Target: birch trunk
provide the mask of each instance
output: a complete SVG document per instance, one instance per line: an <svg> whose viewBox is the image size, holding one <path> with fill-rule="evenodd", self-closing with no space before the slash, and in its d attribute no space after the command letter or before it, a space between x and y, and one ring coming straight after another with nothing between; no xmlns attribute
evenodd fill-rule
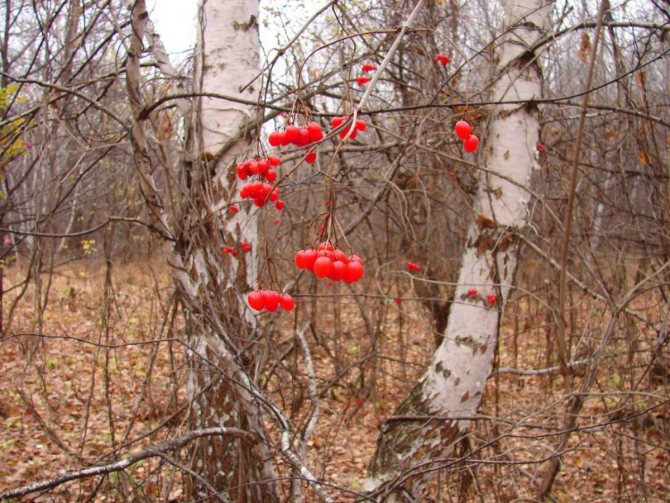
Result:
<svg viewBox="0 0 670 503"><path fill-rule="evenodd" d="M447 464L459 439L465 434L480 403L487 379L491 372L502 313L514 280L520 245L515 235L525 224L531 176L536 167L535 154L539 133L538 112L532 101L542 96L541 70L533 53L527 50L547 29L551 3L546 0L503 0L503 4L507 29L497 50L498 77L492 89L494 101L519 100L525 104L497 105L491 119L481 155L486 170L482 172L474 202L475 217L470 227L461 265L455 296L444 337L423 377L383 426L375 454L369 466L366 489L377 494L380 500L397 498L401 493L421 502L426 496L428 477L420 474ZM478 289L478 297L468 297L466 291ZM495 304L486 300L487 295L495 295Z"/></svg>
<svg viewBox="0 0 670 503"><path fill-rule="evenodd" d="M253 378L262 364L254 316L249 313L242 296L257 280L257 212L251 205L240 205L240 213L230 215L225 209L237 193L234 171L235 162L246 155L256 137L255 131L241 131L254 112L249 106L222 99L204 97L195 100L188 135L187 158L184 167L187 204L179 220L183 224L177 237L175 273L179 293L185 307L187 336L190 344L188 392L192 405L189 416L189 425L192 430L211 427L236 427L253 434L256 442L234 437L216 437L198 440L190 453L192 475L187 478L187 493L192 499L211 498L213 489L221 500L239 502L277 502L271 453L262 417L262 406L253 393ZM258 0L209 0L201 2L199 9L199 37L195 54L194 91L252 99L259 89L252 87L241 93L239 88L259 73ZM242 241L252 244L252 253L241 252L235 257L221 255L220 250L225 245L238 246Z"/></svg>

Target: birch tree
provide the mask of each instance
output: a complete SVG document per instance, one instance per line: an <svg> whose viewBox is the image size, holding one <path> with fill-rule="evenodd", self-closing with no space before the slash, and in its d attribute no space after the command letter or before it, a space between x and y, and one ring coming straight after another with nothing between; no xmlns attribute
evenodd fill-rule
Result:
<svg viewBox="0 0 670 503"><path fill-rule="evenodd" d="M171 214L151 177L151 156L146 155L147 141L140 122L136 125L134 137L137 164L145 182L143 191L152 207L155 224L172 237L174 248L171 263L179 298L184 307L190 366L187 388L190 404L188 421L192 430L218 426L239 428L252 434L254 441L242 437L224 436L195 442L190 453L191 469L187 471L187 492L194 498L205 498L214 495L227 501L277 501L269 446L253 381L260 345L256 337L254 318L248 312L241 296L256 279L255 256L251 254L223 257L220 252L224 245L248 242L255 251L257 243L256 217L253 205L235 215L226 210L235 193L234 176L228 176L237 158L244 154L256 137L253 108L247 104L259 89L255 83L241 90L245 84L255 79L259 71L258 0L200 2L198 18L199 35L194 60L193 90L198 96L186 110L187 140L186 153L176 174L176 199L171 200ZM133 4L134 37L129 54L137 55L146 32L147 16L144 2L140 0ZM160 145L151 145L160 160L169 164L169 153ZM141 95L130 82L131 98L141 107ZM138 77L137 67L132 65L129 81Z"/></svg>
<svg viewBox="0 0 670 503"><path fill-rule="evenodd" d="M507 28L497 49L497 77L492 88L492 102L514 102L496 106L486 133L486 144L481 156L482 169L474 204L474 213L462 259L455 295L443 340L422 378L383 426L374 457L369 466L367 489L380 498L406 493L421 501L428 489L426 473L448 466L456 445L467 431L480 403L492 365L502 313L513 286L519 250L516 234L523 228L526 218L531 176L537 166L534 154L539 135L538 110L532 101L541 97L541 70L536 55L528 50L547 30L551 3L543 0L502 1Z"/></svg>

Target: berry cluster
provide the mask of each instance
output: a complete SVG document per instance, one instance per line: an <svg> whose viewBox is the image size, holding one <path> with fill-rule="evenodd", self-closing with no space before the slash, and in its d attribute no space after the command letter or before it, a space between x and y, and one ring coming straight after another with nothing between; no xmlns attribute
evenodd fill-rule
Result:
<svg viewBox="0 0 670 503"><path fill-rule="evenodd" d="M288 294L281 294L278 292L271 290L260 290L249 293L247 297L247 301L250 307L258 311L265 309L271 312L276 311L280 307L287 311L294 310L295 302L292 296Z"/></svg>
<svg viewBox="0 0 670 503"><path fill-rule="evenodd" d="M251 176L257 176L272 183L276 180L277 174L273 168L279 166L281 163L281 159L273 154L264 159L252 159L244 161L238 164L236 168L238 177L240 180L244 180Z"/></svg>
<svg viewBox="0 0 670 503"><path fill-rule="evenodd" d="M407 270L410 272L420 272L421 268L419 264L412 262L407 262Z"/></svg>
<svg viewBox="0 0 670 503"><path fill-rule="evenodd" d="M358 132L362 132L367 129L367 125L364 120L359 119L355 123L354 129L348 138L355 139ZM337 128L347 121L350 117L346 116L340 117L334 117L331 121L331 125L333 128ZM346 137L348 132L350 128L346 127L341 131L339 133L339 137L343 139Z"/></svg>
<svg viewBox="0 0 670 503"><path fill-rule="evenodd" d="M230 254L234 256L238 256L238 249L228 245L221 249L221 254ZM247 242L240 242L239 248L242 252L247 253L251 251L251 244Z"/></svg>
<svg viewBox="0 0 670 503"><path fill-rule="evenodd" d="M471 153L477 150L479 142L478 137L472 134L471 127L467 122L463 120L459 120L455 125L454 130L455 134L464 142L464 149L467 153Z"/></svg>
<svg viewBox="0 0 670 503"><path fill-rule="evenodd" d="M433 60L437 63L443 64L441 65L445 66L450 63L450 59L447 55L443 54L437 54Z"/></svg>
<svg viewBox="0 0 670 503"><path fill-rule="evenodd" d="M256 206L261 207L265 205L268 200L275 203L276 209L281 210L284 206L284 202L278 199L280 194L278 187L273 188L272 186L266 183L258 181L248 183L243 186L240 191L240 196L244 199L251 198Z"/></svg>
<svg viewBox="0 0 670 503"><path fill-rule="evenodd" d="M340 250L333 247L331 243L327 242L323 242L318 245L316 250L312 249L297 251L294 262L298 268L308 270L312 272L319 278L327 278L333 281L343 281L350 284L359 281L363 276L364 272L363 261L358 255L352 255L348 257Z"/></svg>
<svg viewBox="0 0 670 503"><path fill-rule="evenodd" d="M315 122L311 122L305 126L300 126L290 125L286 127L284 131L276 130L271 133L268 138L270 145L274 147L279 146L286 146L291 144L299 147L303 147L315 142L320 141L324 137L321 125Z"/></svg>

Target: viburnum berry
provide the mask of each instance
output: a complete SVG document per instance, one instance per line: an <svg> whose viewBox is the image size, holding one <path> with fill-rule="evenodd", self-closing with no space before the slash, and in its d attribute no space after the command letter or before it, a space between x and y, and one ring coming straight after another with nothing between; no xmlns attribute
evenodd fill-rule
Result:
<svg viewBox="0 0 670 503"><path fill-rule="evenodd" d="M486 296L486 298L487 302L493 306L497 305L497 296L494 294L490 294Z"/></svg>
<svg viewBox="0 0 670 503"><path fill-rule="evenodd" d="M464 150L468 153L472 153L477 150L479 143L478 137L475 135L470 135L468 139L464 141Z"/></svg>
<svg viewBox="0 0 670 503"><path fill-rule="evenodd" d="M305 162L308 164L312 164L316 161L317 157L317 153L314 151L310 151L306 154L305 158Z"/></svg>
<svg viewBox="0 0 670 503"><path fill-rule="evenodd" d="M350 260L348 264L346 265L346 269L343 276L343 280L347 283L353 283L358 281L363 277L364 271L362 262L354 260Z"/></svg>
<svg viewBox="0 0 670 503"><path fill-rule="evenodd" d="M470 297L473 297L477 295L478 291L475 289L470 289L467 291L467 295Z"/></svg>
<svg viewBox="0 0 670 503"><path fill-rule="evenodd" d="M375 71L378 69L376 65L367 63L369 64L364 64L362 67L362 72L366 73L370 72Z"/></svg>
<svg viewBox="0 0 670 503"><path fill-rule="evenodd" d="M300 135L300 128L294 125L288 125L285 130L284 133L289 144L290 143L295 143L299 141Z"/></svg>
<svg viewBox="0 0 670 503"><path fill-rule="evenodd" d="M268 137L268 141L270 145L274 147L283 145L285 134L284 136L284 132L280 131L272 131Z"/></svg>
<svg viewBox="0 0 670 503"><path fill-rule="evenodd" d="M365 122L365 121L359 119L359 120L356 121L355 126L357 131L364 131L367 129L367 125Z"/></svg>
<svg viewBox="0 0 670 503"><path fill-rule="evenodd" d="M395 298L394 300L394 304L399 305L402 303L402 299L398 298Z"/></svg>
<svg viewBox="0 0 670 503"><path fill-rule="evenodd" d="M331 119L331 125L334 129L338 127L344 122L348 119L348 116L345 116L341 117L335 117Z"/></svg>
<svg viewBox="0 0 670 503"><path fill-rule="evenodd" d="M240 248L241 248L243 252L247 253L251 251L251 244L247 242L243 242L240 244Z"/></svg>
<svg viewBox="0 0 670 503"><path fill-rule="evenodd" d="M250 307L258 311L262 310L265 306L265 296L264 291L255 291L250 293L247 297L247 301Z"/></svg>
<svg viewBox="0 0 670 503"><path fill-rule="evenodd" d="M371 78L366 76L360 76L358 77L357 77L356 81L358 85L363 85L367 83L371 80Z"/></svg>
<svg viewBox="0 0 670 503"><path fill-rule="evenodd" d="M281 159L277 156L273 155L269 155L271 156L268 156L267 161L268 162L270 166L275 167L280 165L281 163Z"/></svg>
<svg viewBox="0 0 670 503"><path fill-rule="evenodd" d="M537 146L536 147L538 151L542 151L546 148L545 147L542 143L537 143Z"/></svg>
<svg viewBox="0 0 670 503"><path fill-rule="evenodd" d="M443 65L443 66L449 64L451 60L450 60L449 56L448 56L444 54L437 54L434 59L434 61Z"/></svg>
<svg viewBox="0 0 670 503"><path fill-rule="evenodd" d="M278 292L271 290L267 290L264 292L265 296L265 309L271 312L276 311L279 306L280 296Z"/></svg>
<svg viewBox="0 0 670 503"><path fill-rule="evenodd" d="M284 294L280 296L279 303L282 309L288 311L294 310L295 302L292 296L288 294Z"/></svg>
<svg viewBox="0 0 670 503"><path fill-rule="evenodd" d="M272 169L268 169L264 176L266 180L270 183L274 183L275 182L277 177L277 173L276 171Z"/></svg>
<svg viewBox="0 0 670 503"><path fill-rule="evenodd" d="M233 250L233 248L229 245L227 245L221 250L223 254L230 254Z"/></svg>
<svg viewBox="0 0 670 503"><path fill-rule="evenodd" d="M307 130L309 134L309 139L311 143L319 141L324 137L321 125L315 122L312 122L307 125Z"/></svg>
<svg viewBox="0 0 670 503"><path fill-rule="evenodd" d="M228 212L232 213L234 214L239 212L239 208L236 205L232 204L228 206Z"/></svg>
<svg viewBox="0 0 670 503"><path fill-rule="evenodd" d="M467 121L459 120L454 127L454 132L462 141L466 141L471 135L471 128Z"/></svg>
<svg viewBox="0 0 670 503"><path fill-rule="evenodd" d="M409 272L420 272L421 268L419 264L412 262L407 262L407 268Z"/></svg>
<svg viewBox="0 0 670 503"><path fill-rule="evenodd" d="M313 271L316 276L320 278L324 278L328 276L332 272L333 266L333 261L329 257L325 256L321 256L316 259L313 267Z"/></svg>
<svg viewBox="0 0 670 503"><path fill-rule="evenodd" d="M285 206L283 201L282 200L278 200L275 202L275 206L277 210L282 210L284 207Z"/></svg>

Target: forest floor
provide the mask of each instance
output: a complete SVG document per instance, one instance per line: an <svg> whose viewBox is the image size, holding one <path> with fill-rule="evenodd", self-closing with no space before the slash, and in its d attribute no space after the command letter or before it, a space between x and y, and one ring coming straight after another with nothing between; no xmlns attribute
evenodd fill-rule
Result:
<svg viewBox="0 0 670 503"><path fill-rule="evenodd" d="M171 287L167 272L144 264L115 266L113 270L67 267L42 281L42 295L49 288L49 301L39 319L34 284L29 287L15 310L10 333L0 344L0 492L90 465L108 463L182 432L184 415L174 413L186 404L184 350L180 343L180 317L170 310ZM364 308L350 297L325 298L299 305L297 318L282 313L270 345L288 354L283 366L269 379L268 391L297 427L304 427L310 406L304 362L295 334L310 319L312 328L306 330L320 393L320 418L307 446L308 464L316 475L330 484L356 492L362 490L367 464L374 454L379 428L416 381L433 352L434 342L427 312L407 290L402 301L363 298ZM598 385L582 411L577 430L572 434L552 494L553 501L670 501L670 455L668 429L670 387L666 383L623 401L626 380L637 376L618 373L615 357L599 371ZM480 414L493 420L479 421L458 451L467 459L442 482L438 501L533 501L536 485L554 448L565 408L562 378L557 374L519 375L503 371L490 379ZM177 470L159 466L155 459L136 464L126 472L64 484L44 496L30 495L40 501L80 501L98 484L97 501L184 501ZM546 338L533 306L519 301L513 308L516 322L503 325L498 366L528 369L547 367ZM596 334L602 320L586 318L581 327ZM7 272L6 288L21 276L17 267ZM333 490L337 501L354 501L351 495ZM6 293L5 313L20 290ZM635 350L640 352L647 343L643 333ZM106 271L115 279L105 286ZM616 340L612 352L620 349Z"/></svg>

